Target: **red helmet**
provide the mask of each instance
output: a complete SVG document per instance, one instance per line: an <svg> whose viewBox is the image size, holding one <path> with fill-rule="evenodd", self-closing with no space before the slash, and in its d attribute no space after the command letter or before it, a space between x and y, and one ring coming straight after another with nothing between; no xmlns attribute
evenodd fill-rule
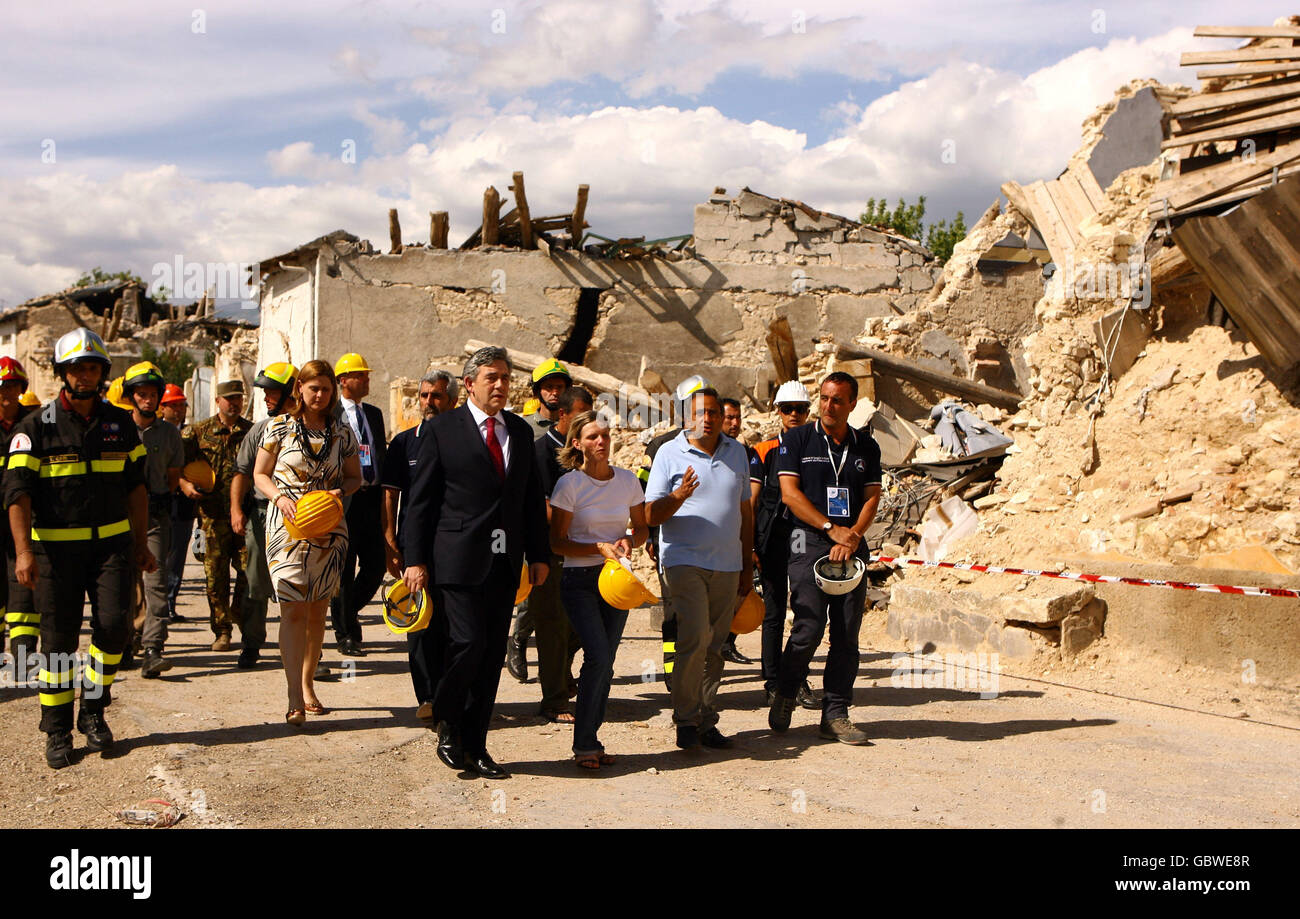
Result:
<svg viewBox="0 0 1300 919"><path fill-rule="evenodd" d="M186 402L187 400L183 391L177 384L166 383L160 404L167 404L179 402Z"/></svg>
<svg viewBox="0 0 1300 919"><path fill-rule="evenodd" d="M21 363L13 357L5 356L0 358L0 384L10 381L21 381L23 393L28 389L28 378Z"/></svg>

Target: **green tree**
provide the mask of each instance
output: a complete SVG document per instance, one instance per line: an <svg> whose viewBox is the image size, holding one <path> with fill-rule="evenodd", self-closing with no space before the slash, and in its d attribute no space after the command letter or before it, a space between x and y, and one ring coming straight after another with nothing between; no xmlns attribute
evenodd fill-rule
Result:
<svg viewBox="0 0 1300 919"><path fill-rule="evenodd" d="M869 198L865 209L859 219L864 224L888 228L898 234L925 244L941 263L948 260L956 243L963 239L967 233L963 212L959 211L950 224L947 219L925 226L924 221L926 197L920 195L916 203L909 205L901 197L891 212L886 199Z"/></svg>
<svg viewBox="0 0 1300 919"><path fill-rule="evenodd" d="M889 228L901 235L918 241L922 239L922 221L925 211L925 196L920 196L916 204L908 206L901 197L894 210L890 212L886 199L868 199L866 209L860 217L861 223Z"/></svg>
<svg viewBox="0 0 1300 919"><path fill-rule="evenodd" d="M968 231L964 221L964 215L963 211L958 211L950 226L947 220L941 220L934 224L930 225L926 239L926 246L942 263L947 261L951 256L954 248L957 243L964 239Z"/></svg>
<svg viewBox="0 0 1300 919"><path fill-rule="evenodd" d="M146 297L157 303L163 303L169 300L171 292L166 286L160 286L153 294L149 294L149 285L137 275L125 270L112 273L105 272L101 267L97 266L88 272L84 272L73 284L73 288L80 288L111 281L133 281L140 285Z"/></svg>
<svg viewBox="0 0 1300 919"><path fill-rule="evenodd" d="M148 342L143 342L141 349L142 360L153 362L162 373L163 377L169 382L181 385L192 376L197 364L186 349L174 346L164 351L160 351Z"/></svg>

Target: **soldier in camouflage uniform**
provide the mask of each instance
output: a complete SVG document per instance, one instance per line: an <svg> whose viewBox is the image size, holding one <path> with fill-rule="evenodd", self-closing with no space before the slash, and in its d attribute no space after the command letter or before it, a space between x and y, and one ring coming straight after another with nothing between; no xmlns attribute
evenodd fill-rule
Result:
<svg viewBox="0 0 1300 919"><path fill-rule="evenodd" d="M186 463L204 458L214 471L215 486L209 492L200 491L182 475L181 492L196 500L205 537L205 555L204 564L211 625L215 638L210 648L215 651L230 650L233 627L238 624L243 632L242 609L247 593L247 550L244 538L234 533L230 519L230 494L239 447L252 424L242 416L244 389L242 380L221 382L217 388L217 414L206 420L189 426L183 434ZM230 572L232 565L236 572L234 598L230 594Z"/></svg>

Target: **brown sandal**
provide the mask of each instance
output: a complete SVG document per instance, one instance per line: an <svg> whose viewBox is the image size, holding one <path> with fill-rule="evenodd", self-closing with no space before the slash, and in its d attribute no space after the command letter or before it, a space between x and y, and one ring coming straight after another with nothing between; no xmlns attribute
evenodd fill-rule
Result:
<svg viewBox="0 0 1300 919"><path fill-rule="evenodd" d="M318 703L306 703L304 707L305 712L314 715L323 715L329 713L329 709Z"/></svg>
<svg viewBox="0 0 1300 919"><path fill-rule="evenodd" d="M607 766L615 764L617 762L617 758L615 755L602 752L599 756L599 761L601 766Z"/></svg>
<svg viewBox="0 0 1300 919"><path fill-rule="evenodd" d="M592 770L596 770L600 767L603 755L591 753L593 754L574 754L574 762L581 768Z"/></svg>
<svg viewBox="0 0 1300 919"><path fill-rule="evenodd" d="M576 720L573 713L565 711L549 711L541 713L543 717L552 723L574 724Z"/></svg>
<svg viewBox="0 0 1300 919"><path fill-rule="evenodd" d="M286 714L286 720L288 724L295 726L301 726L305 724L306 720L306 713L304 709L290 709Z"/></svg>

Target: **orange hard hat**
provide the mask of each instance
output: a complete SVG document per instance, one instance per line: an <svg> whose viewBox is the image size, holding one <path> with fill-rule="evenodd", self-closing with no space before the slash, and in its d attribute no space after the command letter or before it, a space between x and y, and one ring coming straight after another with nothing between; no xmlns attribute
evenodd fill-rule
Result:
<svg viewBox="0 0 1300 919"><path fill-rule="evenodd" d="M529 576L529 569L527 564L524 564L521 569L520 581L514 602L516 606L523 602L529 594L532 587Z"/></svg>
<svg viewBox="0 0 1300 919"><path fill-rule="evenodd" d="M211 466L205 458L200 457L184 465L181 475L201 491L210 492L215 486L215 473Z"/></svg>
<svg viewBox="0 0 1300 919"><path fill-rule="evenodd" d="M187 401L184 393L180 386L172 383L166 383L160 404L167 404Z"/></svg>
<svg viewBox="0 0 1300 919"><path fill-rule="evenodd" d="M293 522L285 521L289 535L296 539L314 539L328 536L343 518L343 504L339 497L326 491L311 491L299 498L295 506L295 517Z"/></svg>
<svg viewBox="0 0 1300 919"><path fill-rule="evenodd" d="M746 634L754 631L761 625L764 617L765 607L763 599L755 590L751 590L743 599L739 601L732 621L730 631L736 634Z"/></svg>

